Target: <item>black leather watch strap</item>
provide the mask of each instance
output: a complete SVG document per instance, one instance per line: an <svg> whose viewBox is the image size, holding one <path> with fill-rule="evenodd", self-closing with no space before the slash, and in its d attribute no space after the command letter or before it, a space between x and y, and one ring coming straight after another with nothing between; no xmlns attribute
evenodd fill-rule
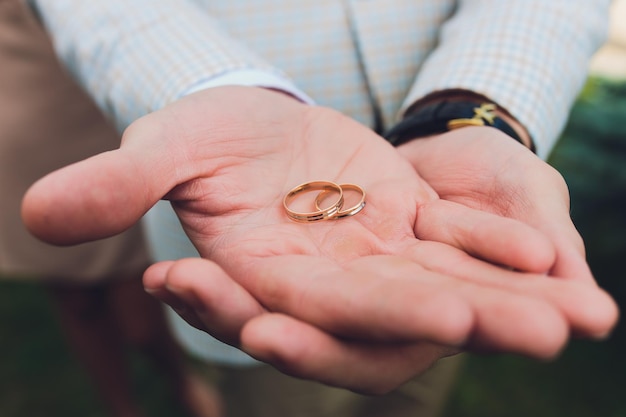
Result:
<svg viewBox="0 0 626 417"><path fill-rule="evenodd" d="M407 116L384 135L387 140L395 146L400 145L413 139L449 131L457 128L469 126L490 126L500 130L521 143L524 143L513 128L505 121L495 114L496 105L492 103L477 104L472 102L443 101L426 106Z"/></svg>

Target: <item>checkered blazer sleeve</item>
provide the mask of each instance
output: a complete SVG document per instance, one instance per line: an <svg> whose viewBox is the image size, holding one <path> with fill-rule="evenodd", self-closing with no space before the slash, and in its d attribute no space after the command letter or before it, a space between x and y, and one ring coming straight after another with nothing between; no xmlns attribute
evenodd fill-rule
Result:
<svg viewBox="0 0 626 417"><path fill-rule="evenodd" d="M555 142L566 121L569 110L586 78L589 59L606 38L610 0L459 0L457 10L441 29L438 46L425 62L404 104L404 109L421 97L438 90L460 88L481 93L503 106L528 128L535 142L539 156L545 158Z"/></svg>
<svg viewBox="0 0 626 417"><path fill-rule="evenodd" d="M122 130L134 120L175 100L198 85L230 71L247 70L264 71L274 76L286 78L283 73L268 64L240 43L228 36L217 21L193 1L177 0L114 0L96 1L74 0L30 0L31 4L42 19L53 39L59 56L71 71Z"/></svg>

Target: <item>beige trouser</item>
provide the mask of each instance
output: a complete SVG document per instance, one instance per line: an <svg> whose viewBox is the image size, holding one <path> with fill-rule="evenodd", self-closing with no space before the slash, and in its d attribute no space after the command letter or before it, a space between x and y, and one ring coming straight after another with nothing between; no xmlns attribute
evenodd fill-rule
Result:
<svg viewBox="0 0 626 417"><path fill-rule="evenodd" d="M119 135L105 119L90 99L64 71L56 59L51 44L41 26L24 3L18 0L0 0L0 276L15 278L33 278L90 284L145 267L148 261L139 226L111 239L67 248L54 247L40 242L28 233L21 221L20 208L22 196L31 184L49 172L93 155L119 146Z"/></svg>
<svg viewBox="0 0 626 417"><path fill-rule="evenodd" d="M441 360L423 375L415 378L389 394L381 396L364 396L346 390L329 387L313 382L296 379L285 375L266 365L239 368L222 366L208 366L218 374L216 379L225 398L227 417L431 417L438 416L441 412L462 362L462 355Z"/></svg>

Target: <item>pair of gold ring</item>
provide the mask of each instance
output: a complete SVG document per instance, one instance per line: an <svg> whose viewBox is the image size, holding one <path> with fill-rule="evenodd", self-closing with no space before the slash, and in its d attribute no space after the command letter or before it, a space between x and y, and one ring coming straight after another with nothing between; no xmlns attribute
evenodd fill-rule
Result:
<svg viewBox="0 0 626 417"><path fill-rule="evenodd" d="M339 185L333 182L327 181L311 181L302 184L295 187L286 194L283 201L283 205L289 217L293 220L301 222L313 222L322 220L343 218L355 215L362 210L365 205L365 192L360 186L353 184L343 184ZM312 203L315 211L305 212L296 211L290 208L291 204L301 195L313 191L319 191ZM343 210L344 198L344 190L350 190L355 191L361 195L360 200L353 206ZM334 196L331 204L323 208L321 207L325 200L332 195Z"/></svg>

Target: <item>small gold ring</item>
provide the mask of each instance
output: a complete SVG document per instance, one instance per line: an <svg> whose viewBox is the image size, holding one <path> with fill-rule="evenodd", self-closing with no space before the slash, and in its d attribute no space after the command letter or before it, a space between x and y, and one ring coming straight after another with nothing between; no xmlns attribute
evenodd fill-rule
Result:
<svg viewBox="0 0 626 417"><path fill-rule="evenodd" d="M338 185L329 181L312 181L301 184L295 187L287 193L283 200L283 205L289 217L295 221L304 222L313 222L330 218L338 213L341 209L344 201L342 188ZM316 204L317 211L309 212L300 212L294 211L289 208L290 203L295 199L298 194L318 190L319 190L323 193L336 193L339 197L329 207L322 209Z"/></svg>
<svg viewBox="0 0 626 417"><path fill-rule="evenodd" d="M348 189L349 190L357 191L361 194L361 198L359 202L353 206L344 210L339 210L336 214L332 216L332 219L337 219L341 218L355 215L363 209L365 205L365 192L362 188L355 184L340 184L339 186L344 190ZM323 201L325 196L330 192L325 190L319 193L315 201L315 207L320 210L319 204Z"/></svg>

